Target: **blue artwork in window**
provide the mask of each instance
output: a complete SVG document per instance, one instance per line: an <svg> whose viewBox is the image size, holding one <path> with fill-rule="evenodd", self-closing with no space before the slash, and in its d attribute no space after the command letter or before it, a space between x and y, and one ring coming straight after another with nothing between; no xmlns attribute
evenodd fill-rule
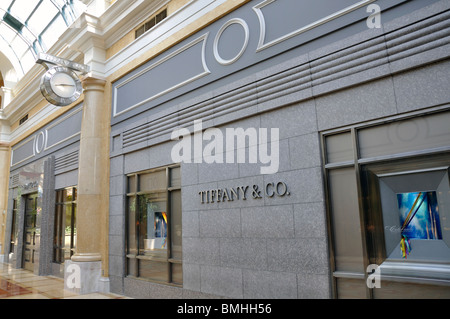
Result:
<svg viewBox="0 0 450 319"><path fill-rule="evenodd" d="M403 193L397 194L398 205L400 216L401 234L406 236L409 239L442 239L442 237L437 198L435 191L429 191L427 192L421 192Z"/></svg>
<svg viewBox="0 0 450 319"><path fill-rule="evenodd" d="M162 237L166 238L167 236L167 220L166 213L164 212L155 212L154 215L154 225L155 237L158 238Z"/></svg>

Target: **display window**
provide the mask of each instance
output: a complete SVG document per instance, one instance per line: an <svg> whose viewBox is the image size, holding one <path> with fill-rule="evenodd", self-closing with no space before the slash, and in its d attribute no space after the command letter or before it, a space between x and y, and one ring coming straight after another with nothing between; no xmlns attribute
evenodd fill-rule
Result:
<svg viewBox="0 0 450 319"><path fill-rule="evenodd" d="M442 289L450 287L450 126L450 111L437 111L433 113L413 117L389 119L383 122L349 127L322 134L324 173L326 181L327 207L334 293L334 297L374 297L382 295L381 291L368 284L369 269L375 269L384 283L395 282L394 286L417 284L437 285ZM408 294L408 289L403 287L402 293Z"/></svg>
<svg viewBox="0 0 450 319"><path fill-rule="evenodd" d="M181 216L181 183L179 166L170 166L128 175L128 179L127 232L126 238L127 246L126 256L127 260L127 276L180 286L182 283L182 268L181 247L182 239Z"/></svg>
<svg viewBox="0 0 450 319"><path fill-rule="evenodd" d="M369 216L375 231L369 236L375 245L370 261L381 264L386 261L393 261L405 263L450 263L450 215L449 204L450 200L449 167L448 157L440 155L420 157L414 160L403 160L362 167L362 175L363 181L367 182L367 188L363 193L368 195L366 211L375 216ZM416 275L425 276L429 269L422 269Z"/></svg>
<svg viewBox="0 0 450 319"><path fill-rule="evenodd" d="M58 263L62 263L71 258L75 251L76 247L76 238L77 234L76 229L77 194L77 187L69 187L62 189L56 190L56 198L54 218L53 258L53 262Z"/></svg>

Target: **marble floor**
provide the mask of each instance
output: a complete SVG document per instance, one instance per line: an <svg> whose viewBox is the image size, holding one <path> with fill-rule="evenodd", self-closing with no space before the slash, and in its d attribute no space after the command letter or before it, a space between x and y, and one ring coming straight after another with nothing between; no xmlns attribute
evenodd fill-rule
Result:
<svg viewBox="0 0 450 319"><path fill-rule="evenodd" d="M127 297L120 295L109 293L93 293L80 295L66 290L64 288L64 282L62 278L51 276L38 276L29 271L22 269L14 269L8 264L0 263L0 299L128 299Z"/></svg>

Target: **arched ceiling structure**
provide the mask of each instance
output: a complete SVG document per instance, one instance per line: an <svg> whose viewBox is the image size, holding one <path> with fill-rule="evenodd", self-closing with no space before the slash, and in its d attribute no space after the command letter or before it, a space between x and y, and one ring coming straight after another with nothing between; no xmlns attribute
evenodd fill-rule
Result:
<svg viewBox="0 0 450 319"><path fill-rule="evenodd" d="M0 71L7 82L8 74L13 74L17 77L16 81L29 71L35 63L40 52L46 52L56 42L58 38L78 17L85 9L85 4L79 0L0 0ZM10 80L14 83L14 78Z"/></svg>

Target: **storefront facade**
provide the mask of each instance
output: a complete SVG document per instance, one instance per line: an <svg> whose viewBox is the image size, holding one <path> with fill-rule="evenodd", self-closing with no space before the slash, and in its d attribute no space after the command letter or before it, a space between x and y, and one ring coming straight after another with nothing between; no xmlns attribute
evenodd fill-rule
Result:
<svg viewBox="0 0 450 319"><path fill-rule="evenodd" d="M67 278L69 265L79 266L85 291L108 291L136 298L236 298L240 299L363 298L450 298L450 169L449 17L450 5L446 0L393 0L331 1L326 6L313 1L270 0L248 1L132 1L115 1L102 7L90 5L74 27L65 32L53 54L88 65L91 71L81 77L85 94L76 102L51 114L51 119L37 121L22 135L11 129L10 144L0 151L11 163L0 176L9 176L2 253L5 262L41 275L51 274Z"/></svg>
<svg viewBox="0 0 450 319"><path fill-rule="evenodd" d="M52 275L64 277L64 261L70 259L76 248L76 194L78 178L78 158L82 108L82 104L74 108L69 113L54 120L26 139L12 148L11 155L11 166L8 199L9 214L7 215L4 248L4 262L8 262L16 268L24 268L38 275Z"/></svg>
<svg viewBox="0 0 450 319"><path fill-rule="evenodd" d="M443 2L402 2L380 2L383 28L370 28L367 7L370 1L347 6L344 2L333 2L333 8L309 7L294 1L250 1L162 54L138 67L112 83L111 155L110 227L120 231L110 233L110 276L112 290L130 295L181 298L193 296L222 296L234 298L388 298L400 293L405 296L416 296L425 289L429 297L449 296L446 212L450 137L448 122L448 65L439 34L446 15ZM392 194L431 191L439 194L440 234L436 240L412 238L411 256L400 256L400 231L390 237L386 229L397 228L400 219L397 206L379 208L383 190L371 175L392 176L409 187L393 190L388 200L394 205ZM436 246L434 256L421 255L422 245ZM428 188L419 186L428 177L429 171L438 174ZM375 287L371 280L381 271L381 287ZM282 11L285 24L277 23ZM274 171L263 174L263 166ZM168 214L167 224L161 217ZM368 271L371 264L377 272ZM423 53L425 43L430 49Z"/></svg>

